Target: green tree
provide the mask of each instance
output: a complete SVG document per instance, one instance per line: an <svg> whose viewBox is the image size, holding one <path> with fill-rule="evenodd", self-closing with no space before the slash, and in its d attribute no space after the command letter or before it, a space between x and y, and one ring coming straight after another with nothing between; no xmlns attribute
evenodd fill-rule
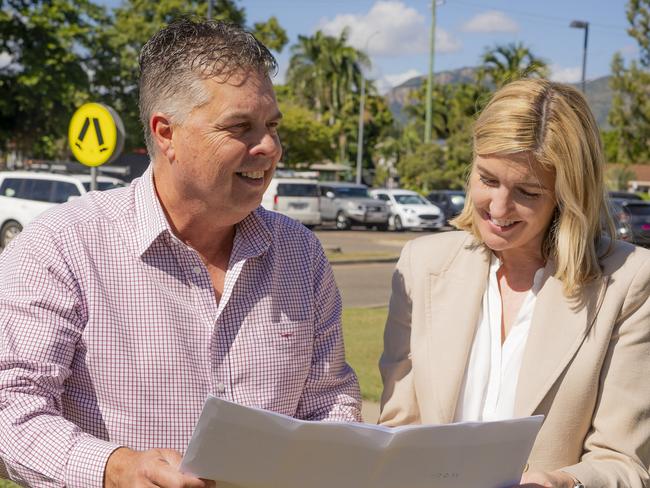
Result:
<svg viewBox="0 0 650 488"><path fill-rule="evenodd" d="M332 128L318 121L315 113L304 107L291 102L280 102L280 108L283 114L283 118L279 130L279 134L283 149L283 155L282 160L287 167L294 167L298 164L303 163L310 164L333 158L334 154Z"/></svg>
<svg viewBox="0 0 650 488"><path fill-rule="evenodd" d="M8 63L0 67L0 150L9 145L20 153L34 157L61 157L66 151L65 139L69 119L78 105L87 100L90 83L89 74L91 68L88 57L88 52L96 41L95 33L99 24L107 19L103 9L87 0L51 0L47 1L25 0L0 0L0 52L9 57Z"/></svg>
<svg viewBox="0 0 650 488"><path fill-rule="evenodd" d="M337 134L338 162L345 162L349 161L348 144L350 130L346 127L353 112L352 107L358 107L358 98L356 105L354 99L359 93L364 67L369 67L370 63L368 57L363 53L348 45L348 33L345 29L338 37L325 35L319 30L312 36L299 36L298 41L291 49L292 54L287 72L287 82L292 88L301 102L317 113L319 119L324 119L330 127L335 128ZM368 92L372 94L372 85L369 84Z"/></svg>
<svg viewBox="0 0 650 488"><path fill-rule="evenodd" d="M95 75L92 92L101 100L114 107L123 119L127 135L126 148L140 147L144 145L138 113L138 92L137 88L138 72L138 55L143 44L157 31L178 17L187 16L205 19L207 12L207 3L203 0L162 0L155 2L144 0L124 0L121 6L114 10L110 21L98 34L99 39L93 52L95 63ZM269 47L280 51L287 42L287 36L275 17L271 17L267 22L254 24L252 31L264 42L268 42ZM215 0L212 19L235 23L244 26L246 22L245 10L234 0Z"/></svg>
<svg viewBox="0 0 650 488"><path fill-rule="evenodd" d="M398 162L397 167L400 177L400 182L403 187L425 194L434 189L451 189L464 188L466 165L451 165L447 154L450 150L448 145L433 144L421 144L411 153L406 155Z"/></svg>
<svg viewBox="0 0 650 488"><path fill-rule="evenodd" d="M547 63L533 54L530 49L521 43L510 43L506 45L498 45L492 48L486 48L481 58L482 65L478 73L479 81L490 81L497 87L501 87L509 82L528 77L546 77L548 73Z"/></svg>
<svg viewBox="0 0 650 488"><path fill-rule="evenodd" d="M648 19L650 18L650 0L630 0L627 9L627 17L631 26L628 30L629 34L639 42L640 56L639 62L632 60L627 68L620 53L615 54L612 61L612 76L610 83L614 95L608 119L612 128L613 135L609 136L610 153L616 153L616 162L625 163L645 163L650 161L650 73L648 69L650 65L650 27Z"/></svg>

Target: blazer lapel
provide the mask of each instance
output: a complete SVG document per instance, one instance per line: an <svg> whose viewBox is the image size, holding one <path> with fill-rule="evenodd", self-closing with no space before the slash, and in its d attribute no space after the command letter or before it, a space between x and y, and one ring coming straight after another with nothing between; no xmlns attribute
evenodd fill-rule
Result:
<svg viewBox="0 0 650 488"><path fill-rule="evenodd" d="M583 294L585 301L579 305L574 301L569 300L564 296L561 282L552 276L552 266L548 266L546 272L547 276L538 295L518 381L514 411L516 417L532 415L536 409L578 350L595 319L603 298L608 280L607 276L585 286Z"/></svg>
<svg viewBox="0 0 650 488"><path fill-rule="evenodd" d="M433 396L429 399L437 412L436 418L431 420L440 423L448 423L453 421L458 398L481 309L482 297L485 290L489 271L490 252L482 246L470 249L468 239L446 270L429 275L425 316L430 332L428 343L429 373L425 378L428 383L421 391L431 391Z"/></svg>

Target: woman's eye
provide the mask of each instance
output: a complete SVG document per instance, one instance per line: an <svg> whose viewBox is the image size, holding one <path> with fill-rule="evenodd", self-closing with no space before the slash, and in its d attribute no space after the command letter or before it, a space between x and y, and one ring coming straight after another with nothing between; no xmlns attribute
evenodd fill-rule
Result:
<svg viewBox="0 0 650 488"><path fill-rule="evenodd" d="M493 186L498 186L498 182L496 180L488 178L483 176L479 176L480 181L485 185L495 187Z"/></svg>
<svg viewBox="0 0 650 488"><path fill-rule="evenodd" d="M522 189L519 189L520 193L526 198L533 199L537 198L541 195L538 193L531 193L526 191Z"/></svg>

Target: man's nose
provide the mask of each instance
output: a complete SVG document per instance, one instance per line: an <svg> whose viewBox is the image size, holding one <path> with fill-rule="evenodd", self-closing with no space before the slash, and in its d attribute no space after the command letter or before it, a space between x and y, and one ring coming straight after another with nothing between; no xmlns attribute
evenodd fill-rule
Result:
<svg viewBox="0 0 650 488"><path fill-rule="evenodd" d="M279 139L276 134L274 134L268 131L263 132L256 141L251 150L251 154L257 156L268 156L273 155L281 151L281 147Z"/></svg>

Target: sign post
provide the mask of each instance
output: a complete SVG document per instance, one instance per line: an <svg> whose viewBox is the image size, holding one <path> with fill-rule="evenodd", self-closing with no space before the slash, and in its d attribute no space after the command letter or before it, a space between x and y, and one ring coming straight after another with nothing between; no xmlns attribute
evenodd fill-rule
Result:
<svg viewBox="0 0 650 488"><path fill-rule="evenodd" d="M68 130L68 139L70 148L77 161L91 168L91 190L97 190L97 167L114 160L119 156L123 148L125 135L122 121L118 114L109 106L97 103L86 103L77 109L71 118Z"/></svg>

